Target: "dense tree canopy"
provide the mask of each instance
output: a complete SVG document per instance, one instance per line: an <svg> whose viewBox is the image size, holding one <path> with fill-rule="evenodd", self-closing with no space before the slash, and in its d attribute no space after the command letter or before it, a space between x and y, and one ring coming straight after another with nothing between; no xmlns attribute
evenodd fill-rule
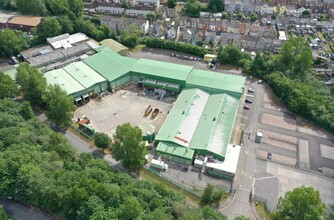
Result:
<svg viewBox="0 0 334 220"><path fill-rule="evenodd" d="M41 72L35 67L33 67L26 63L21 63L17 69L16 80L16 82L20 85L25 99L31 103L32 105L36 105L43 106L44 104L42 97L44 95L47 85L47 84L46 80Z"/></svg>
<svg viewBox="0 0 334 220"><path fill-rule="evenodd" d="M325 210L325 207L320 198L319 192L312 187L308 187L302 186L303 187L298 187L291 191L285 193L284 197L280 197L277 209L272 216L274 220L289 219L320 219Z"/></svg>
<svg viewBox="0 0 334 220"><path fill-rule="evenodd" d="M196 17L196 18L200 16L200 12L202 8L202 4L197 0L187 0L187 1L184 6L183 11L186 16L192 17Z"/></svg>
<svg viewBox="0 0 334 220"><path fill-rule="evenodd" d="M309 71L311 68L313 63L312 56L312 52L309 46L307 41L306 41L301 37L292 37L287 40L283 45L280 51L279 57L280 65L282 65L284 71L290 70L288 71L291 72L291 77L294 78L305 78L305 75L310 72Z"/></svg>
<svg viewBox="0 0 334 220"><path fill-rule="evenodd" d="M7 98L12 98L19 94L18 86L15 83L10 77L2 72L0 72L0 99Z"/></svg>
<svg viewBox="0 0 334 220"><path fill-rule="evenodd" d="M57 18L51 17L45 17L47 18L43 18L41 23L37 26L36 33L38 36L39 43L40 42L46 42L46 38L51 37L57 36L61 34L62 32L62 26L59 22Z"/></svg>
<svg viewBox="0 0 334 220"><path fill-rule="evenodd" d="M113 155L116 160L121 160L124 166L132 170L137 171L144 165L146 161L145 157L146 151L145 145L142 141L142 130L138 127L132 127L129 123L125 123L125 124L117 126L116 132L113 137L113 145L112 143Z"/></svg>
<svg viewBox="0 0 334 220"><path fill-rule="evenodd" d="M239 48L235 46L225 46L227 47L222 47L219 49L218 56L218 61L223 64L227 64L244 67L246 62L250 62L250 55L243 52L241 52L240 48Z"/></svg>
<svg viewBox="0 0 334 220"><path fill-rule="evenodd" d="M43 96L43 99L46 104L47 108L47 113L48 117L59 125L63 127L69 126L71 124L71 120L73 116L73 112L75 108L72 97L68 96L68 95L65 90L64 90L58 85L49 85L46 90Z"/></svg>
<svg viewBox="0 0 334 220"><path fill-rule="evenodd" d="M197 213L196 219L202 219L206 216L215 216L215 218L204 218L208 219L222 219L218 212L209 208L202 210L198 208L189 209L183 196L173 191L168 190L161 185L153 184L131 178L126 174L113 171L103 160L93 158L88 154L79 154L71 147L62 134L53 132L46 124L41 124L35 117L25 120L20 114L21 104L12 100L5 99L0 101L0 199L10 196L19 201L25 202L66 219L94 220L131 219L190 219L184 217L191 213Z"/></svg>
<svg viewBox="0 0 334 220"><path fill-rule="evenodd" d="M209 12L215 13L220 12L222 12L224 9L224 1L222 0L209 0L208 4L207 8L208 7Z"/></svg>
<svg viewBox="0 0 334 220"><path fill-rule="evenodd" d="M196 56L200 56L201 57L208 53L208 50L202 47L190 44L177 42L175 41L171 41L160 39L161 38L145 37L147 38L143 38L141 43L142 43L148 46L148 47L159 48L177 51L191 54Z"/></svg>
<svg viewBox="0 0 334 220"><path fill-rule="evenodd" d="M167 4L168 8L175 8L176 4L176 0L167 0Z"/></svg>
<svg viewBox="0 0 334 220"><path fill-rule="evenodd" d="M32 15L37 15L44 16L48 14L48 12L45 4L45 0L15 0L16 4L17 10L23 14Z"/></svg>
<svg viewBox="0 0 334 220"><path fill-rule="evenodd" d="M120 35L120 39L121 43L130 48L133 48L137 45L140 38L140 31L137 26L136 24L132 24L126 28L122 30L121 29Z"/></svg>
<svg viewBox="0 0 334 220"><path fill-rule="evenodd" d="M266 80L278 97L288 106L289 110L299 114L309 120L333 132L334 130L334 93L322 83L312 76L311 75L312 56L309 50L306 46L307 45L306 41L300 38L297 39L291 38L286 42L292 49L283 44L282 49L278 55L272 55L268 56L263 54L257 54L251 65L249 72L253 75L260 77Z"/></svg>
<svg viewBox="0 0 334 220"><path fill-rule="evenodd" d="M27 49L29 46L28 41L23 34L23 32L19 31L15 31L7 28L0 31L0 57L6 58L11 56L16 55L21 51Z"/></svg>

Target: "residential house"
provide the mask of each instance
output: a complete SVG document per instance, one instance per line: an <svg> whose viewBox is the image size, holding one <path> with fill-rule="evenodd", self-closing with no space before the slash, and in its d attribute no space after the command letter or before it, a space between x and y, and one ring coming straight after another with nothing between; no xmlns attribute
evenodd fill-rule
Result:
<svg viewBox="0 0 334 220"><path fill-rule="evenodd" d="M190 28L198 28L199 26L199 18L192 18L184 16L182 16L180 17L180 21L179 25L183 27Z"/></svg>
<svg viewBox="0 0 334 220"><path fill-rule="evenodd" d="M165 31L165 27L161 24L159 24L155 26L155 30L156 36L160 37L165 36L166 32Z"/></svg>
<svg viewBox="0 0 334 220"><path fill-rule="evenodd" d="M245 34L246 26L246 24L245 23L237 22L232 22L224 20L223 22L222 20L222 30L223 32L234 33Z"/></svg>
<svg viewBox="0 0 334 220"><path fill-rule="evenodd" d="M123 2L123 0L95 0L95 2L97 5L112 6L121 6ZM126 0L129 7L134 7L136 3L136 0Z"/></svg>
<svg viewBox="0 0 334 220"><path fill-rule="evenodd" d="M270 6L267 4L263 4L265 5L262 5L260 14L263 15L272 15L274 12L274 6Z"/></svg>
<svg viewBox="0 0 334 220"><path fill-rule="evenodd" d="M183 41L188 43L192 43L193 41L195 30L195 29L192 30L188 28L180 28L178 39L179 41Z"/></svg>
<svg viewBox="0 0 334 220"><path fill-rule="evenodd" d="M101 6L97 6L95 10L100 13L104 14L108 14L118 16L116 15L121 16L123 15L125 10L124 8L115 7Z"/></svg>
<svg viewBox="0 0 334 220"><path fill-rule="evenodd" d="M136 0L136 5L135 5L136 7L145 8L150 8L155 10L159 10L158 9L160 5L160 0Z"/></svg>
<svg viewBox="0 0 334 220"><path fill-rule="evenodd" d="M241 34L235 33L222 33L221 36L221 43L219 43L223 46L233 45L239 47L240 49L241 43Z"/></svg>
<svg viewBox="0 0 334 220"><path fill-rule="evenodd" d="M178 16L178 14L176 8L172 8L164 7L162 10L162 14L164 19L169 18L174 18Z"/></svg>
<svg viewBox="0 0 334 220"><path fill-rule="evenodd" d="M125 12L125 15L129 17L141 18L145 18L146 19L147 14L151 12L150 11L144 10L131 9L127 9Z"/></svg>
<svg viewBox="0 0 334 220"><path fill-rule="evenodd" d="M204 39L206 40L204 41L211 42L209 41L214 42L215 42L216 35L215 32L206 32L205 35Z"/></svg>
<svg viewBox="0 0 334 220"><path fill-rule="evenodd" d="M133 24L137 24L135 25L142 30L144 29L141 27L146 27L147 21L146 19L131 18L121 17L110 16L106 15L102 15L100 18L101 22L101 24L104 24L110 27L111 30L118 32L124 29Z"/></svg>
<svg viewBox="0 0 334 220"><path fill-rule="evenodd" d="M196 32L194 38L194 43L197 44L204 41L205 39L205 35L206 31L204 30L200 30Z"/></svg>
<svg viewBox="0 0 334 220"><path fill-rule="evenodd" d="M167 39L175 39L177 36L177 31L174 26L170 26L172 27L167 28L167 32L166 35Z"/></svg>
<svg viewBox="0 0 334 220"><path fill-rule="evenodd" d="M248 35L250 36L259 37L272 38L276 38L277 34L277 33L276 29L272 26L261 26L256 24L252 24L247 28L248 30Z"/></svg>
<svg viewBox="0 0 334 220"><path fill-rule="evenodd" d="M210 18L210 13L208 12L200 12L200 18Z"/></svg>

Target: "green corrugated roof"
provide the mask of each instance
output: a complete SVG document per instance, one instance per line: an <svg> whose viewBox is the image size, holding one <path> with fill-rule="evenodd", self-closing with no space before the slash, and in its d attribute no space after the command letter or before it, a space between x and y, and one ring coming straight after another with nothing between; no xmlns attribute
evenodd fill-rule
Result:
<svg viewBox="0 0 334 220"><path fill-rule="evenodd" d="M156 149L159 152L166 154L173 155L190 160L192 160L195 152L194 150L187 148L181 146L173 143L165 142L159 142L159 143Z"/></svg>
<svg viewBox="0 0 334 220"><path fill-rule="evenodd" d="M123 57L120 55L112 51L111 49L107 48L102 48L100 52L84 60L85 63L100 74L110 82L115 80L120 77L121 77L129 72L131 68L137 60L125 57Z"/></svg>
<svg viewBox="0 0 334 220"><path fill-rule="evenodd" d="M86 88L88 88L98 83L106 81L106 79L104 78L99 74L87 65L81 61L82 62L76 62L63 67L63 69L67 72L75 79Z"/></svg>
<svg viewBox="0 0 334 220"><path fill-rule="evenodd" d="M164 141L171 142L190 149L196 150L207 151L209 153L224 157L227 146L229 142L234 122L238 107L239 100L224 93L211 95L199 89L184 89L181 93L161 128L156 137L156 141Z"/></svg>
<svg viewBox="0 0 334 220"><path fill-rule="evenodd" d="M184 65L170 63L152 60L144 59L139 59L135 64L132 69L133 72L141 73L153 76L168 78L169 78L182 81L186 81L189 75L189 74L193 68L192 66L188 66Z"/></svg>
<svg viewBox="0 0 334 220"><path fill-rule="evenodd" d="M223 92L229 92L238 94L242 94L245 81L245 77L240 76L236 75L224 74L216 72L211 72L202 70L194 69L193 69L190 74L186 82L186 85L193 85L203 87L205 87L209 89L217 89L222 91Z"/></svg>
<svg viewBox="0 0 334 220"><path fill-rule="evenodd" d="M214 94L210 95L198 124L192 140L190 144L190 148L195 149L205 149L209 151L218 155L225 157L225 153L228 145L229 144L233 126L237 111L238 110L239 100L233 97L226 94Z"/></svg>
<svg viewBox="0 0 334 220"><path fill-rule="evenodd" d="M175 140L175 136L177 136L179 128L183 120L187 114L192 102L196 94L199 90L197 89L183 89L177 100L174 104L171 111L170 111L161 128L156 137L156 140L161 141L169 141L174 142ZM180 145L183 143L179 143ZM186 146L185 143L184 146Z"/></svg>
<svg viewBox="0 0 334 220"><path fill-rule="evenodd" d="M100 42L103 46L113 49L112 50L117 53L123 50L128 50L128 48L127 47L112 39L106 39Z"/></svg>
<svg viewBox="0 0 334 220"><path fill-rule="evenodd" d="M44 73L44 75L47 81L47 83L52 85L56 84L60 85L62 89L63 89L70 95L80 92L84 92L85 90L85 88L77 81L63 69L59 69L55 70Z"/></svg>

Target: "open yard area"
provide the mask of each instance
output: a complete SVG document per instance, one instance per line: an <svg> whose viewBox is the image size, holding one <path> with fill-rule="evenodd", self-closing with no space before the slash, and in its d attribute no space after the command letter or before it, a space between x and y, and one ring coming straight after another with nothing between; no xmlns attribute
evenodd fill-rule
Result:
<svg viewBox="0 0 334 220"><path fill-rule="evenodd" d="M117 126L128 122L134 126L139 126L143 131L143 133L150 132L150 133L158 131L162 125L176 98L168 97L159 101L157 96L149 96L147 95L143 96L141 92L135 85L131 84L105 97L101 100L98 98L92 100L85 105L78 108L74 114L76 119L85 116L89 119L94 129L98 132L102 132L106 133L111 137L116 130ZM160 113L153 120L150 115L146 117L144 115L145 110L150 104L153 109L158 108Z"/></svg>

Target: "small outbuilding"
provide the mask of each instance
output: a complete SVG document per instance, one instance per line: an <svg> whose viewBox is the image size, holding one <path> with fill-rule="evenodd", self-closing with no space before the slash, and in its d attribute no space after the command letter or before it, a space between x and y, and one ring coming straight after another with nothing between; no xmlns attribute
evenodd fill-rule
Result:
<svg viewBox="0 0 334 220"><path fill-rule="evenodd" d="M123 56L126 56L127 55L129 51L127 47L112 39L106 39L102 41L101 40L100 44L111 49L115 52Z"/></svg>

